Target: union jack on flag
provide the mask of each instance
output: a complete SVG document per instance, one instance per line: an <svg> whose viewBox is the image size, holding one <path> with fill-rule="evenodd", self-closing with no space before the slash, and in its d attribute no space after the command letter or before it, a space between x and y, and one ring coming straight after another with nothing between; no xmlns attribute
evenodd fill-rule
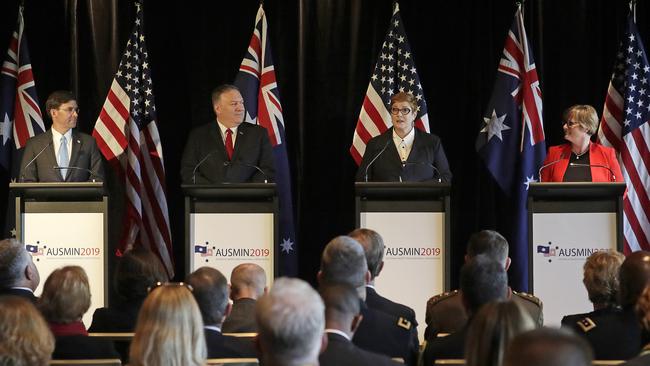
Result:
<svg viewBox="0 0 650 366"><path fill-rule="evenodd" d="M28 49L26 37L23 33L24 28L23 7L21 6L18 11L17 30L13 33L0 76L0 134L2 134L2 149L0 153L0 163L5 170L9 172L11 163L12 151L24 147L28 139L43 132L45 129L36 91Z"/></svg>
<svg viewBox="0 0 650 366"><path fill-rule="evenodd" d="M427 107L422 88L406 33L404 25L399 12L399 3L395 2L390 25L384 41L363 102L355 130L350 152L356 163L360 164L368 142L372 138L384 132L392 126L391 118L389 110L391 96L399 92L405 92L413 94L416 98L418 103L418 111L415 126L424 131L430 132Z"/></svg>
<svg viewBox="0 0 650 366"><path fill-rule="evenodd" d="M528 281L528 223L526 205L528 187L529 183L539 181L538 170L544 160L546 153L542 114L542 95L531 48L526 35L521 8L519 6L513 23L506 39L502 57L500 61L494 87L488 107L483 119L483 125L476 142L476 149L496 182L505 193L512 197L511 226L512 232L508 233L512 256L515 287L526 292Z"/></svg>
<svg viewBox="0 0 650 366"><path fill-rule="evenodd" d="M171 279L174 273L168 210L166 197L165 176L162 147L156 121L156 115L151 74L145 41L142 2L136 2L137 14L134 28L95 126L93 134L102 153L125 182L127 212L125 216L124 230L120 250L122 251L134 245L142 245L153 251L162 261Z"/></svg>
<svg viewBox="0 0 650 366"><path fill-rule="evenodd" d="M273 148L276 188L278 195L280 212L279 216L280 236L281 240L279 273L283 276L297 276L297 248L293 218L293 210L290 172L285 141L285 130L279 91L276 79L270 41L267 35L268 25L263 7L261 4L256 15L254 32L234 83L239 88L244 99L246 110L246 122L257 124L266 128Z"/></svg>

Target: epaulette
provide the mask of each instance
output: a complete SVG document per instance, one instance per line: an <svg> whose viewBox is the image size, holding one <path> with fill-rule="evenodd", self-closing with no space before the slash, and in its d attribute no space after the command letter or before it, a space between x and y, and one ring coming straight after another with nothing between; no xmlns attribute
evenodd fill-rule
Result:
<svg viewBox="0 0 650 366"><path fill-rule="evenodd" d="M523 292L517 292L513 290L512 292L513 294L518 296L523 299L525 299L531 302L540 307L542 307L543 304L541 300L535 296L534 295Z"/></svg>
<svg viewBox="0 0 650 366"><path fill-rule="evenodd" d="M429 299L427 303L430 306L435 304L450 297L457 295L459 291L457 290L452 290L454 291L445 292L434 296Z"/></svg>
<svg viewBox="0 0 650 366"><path fill-rule="evenodd" d="M596 327L596 325L593 321L593 320L588 317L585 317L577 322L577 324L582 330L582 331L586 333Z"/></svg>
<svg viewBox="0 0 650 366"><path fill-rule="evenodd" d="M412 326L411 322L407 319L403 317L399 317L397 321L397 326L403 328L407 330L410 330Z"/></svg>

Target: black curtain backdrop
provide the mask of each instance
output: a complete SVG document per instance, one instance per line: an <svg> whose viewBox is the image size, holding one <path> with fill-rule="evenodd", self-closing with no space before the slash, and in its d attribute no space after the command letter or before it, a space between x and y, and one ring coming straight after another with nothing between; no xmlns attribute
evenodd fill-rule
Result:
<svg viewBox="0 0 650 366"><path fill-rule="evenodd" d="M391 16L392 0L265 0L265 5L282 101L293 182L300 260L300 277L314 282L322 248L332 237L349 232L354 227L353 180L356 167L348 152L363 97ZM506 35L513 20L516 4L510 0L425 1L401 0L399 4L427 100L432 132L441 137L454 175L452 193L452 283L455 287L468 236L479 229L490 228L507 232L510 224L505 215L506 196L499 192L475 152L474 145L496 73ZM184 273L183 198L180 189L180 159L189 130L212 119L209 93L217 84L232 82L249 42L259 4L257 0L172 2L145 0L144 5L146 32L167 176L168 201L178 278ZM57 89L72 89L77 93L81 110L79 130L91 132L133 25L135 6L131 0L25 0L25 25L39 98L42 106L48 94ZM533 48L543 95L547 146L562 143L560 115L565 108L576 103L592 104L601 112L619 40L628 10L626 0L529 0L524 4L527 33ZM18 0L5 0L0 3L0 51L3 55L15 26ZM638 5L637 22L646 44L650 44L650 8L646 0Z"/></svg>

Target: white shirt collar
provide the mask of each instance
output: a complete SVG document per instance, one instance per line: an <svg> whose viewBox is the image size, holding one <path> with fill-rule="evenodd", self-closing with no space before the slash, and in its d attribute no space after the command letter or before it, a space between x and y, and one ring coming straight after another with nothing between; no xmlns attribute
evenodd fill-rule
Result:
<svg viewBox="0 0 650 366"><path fill-rule="evenodd" d="M54 142L59 143L60 143L61 137L64 136L65 136L67 141L69 142L71 141L72 129L70 129L64 134L59 133L58 131L53 128L51 129Z"/></svg>
<svg viewBox="0 0 650 366"><path fill-rule="evenodd" d="M211 325L207 325L203 327L206 329L216 331L220 333L221 333L221 328L217 326Z"/></svg>
<svg viewBox="0 0 650 366"><path fill-rule="evenodd" d="M325 329L325 333L331 333L340 335L346 339L350 341L351 341L351 338L345 333L337 329L333 329L327 328Z"/></svg>

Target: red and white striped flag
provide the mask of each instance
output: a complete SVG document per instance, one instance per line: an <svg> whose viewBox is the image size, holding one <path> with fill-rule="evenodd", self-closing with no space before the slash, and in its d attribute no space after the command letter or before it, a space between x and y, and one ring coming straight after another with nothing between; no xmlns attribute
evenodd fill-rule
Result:
<svg viewBox="0 0 650 366"><path fill-rule="evenodd" d="M119 249L122 251L134 245L142 245L156 253L165 266L170 277L174 274L165 181L162 147L156 123L156 115L152 83L143 27L143 17L142 4L138 2L135 26L94 129L93 134L102 153L125 181L127 212L125 218L123 237Z"/></svg>

